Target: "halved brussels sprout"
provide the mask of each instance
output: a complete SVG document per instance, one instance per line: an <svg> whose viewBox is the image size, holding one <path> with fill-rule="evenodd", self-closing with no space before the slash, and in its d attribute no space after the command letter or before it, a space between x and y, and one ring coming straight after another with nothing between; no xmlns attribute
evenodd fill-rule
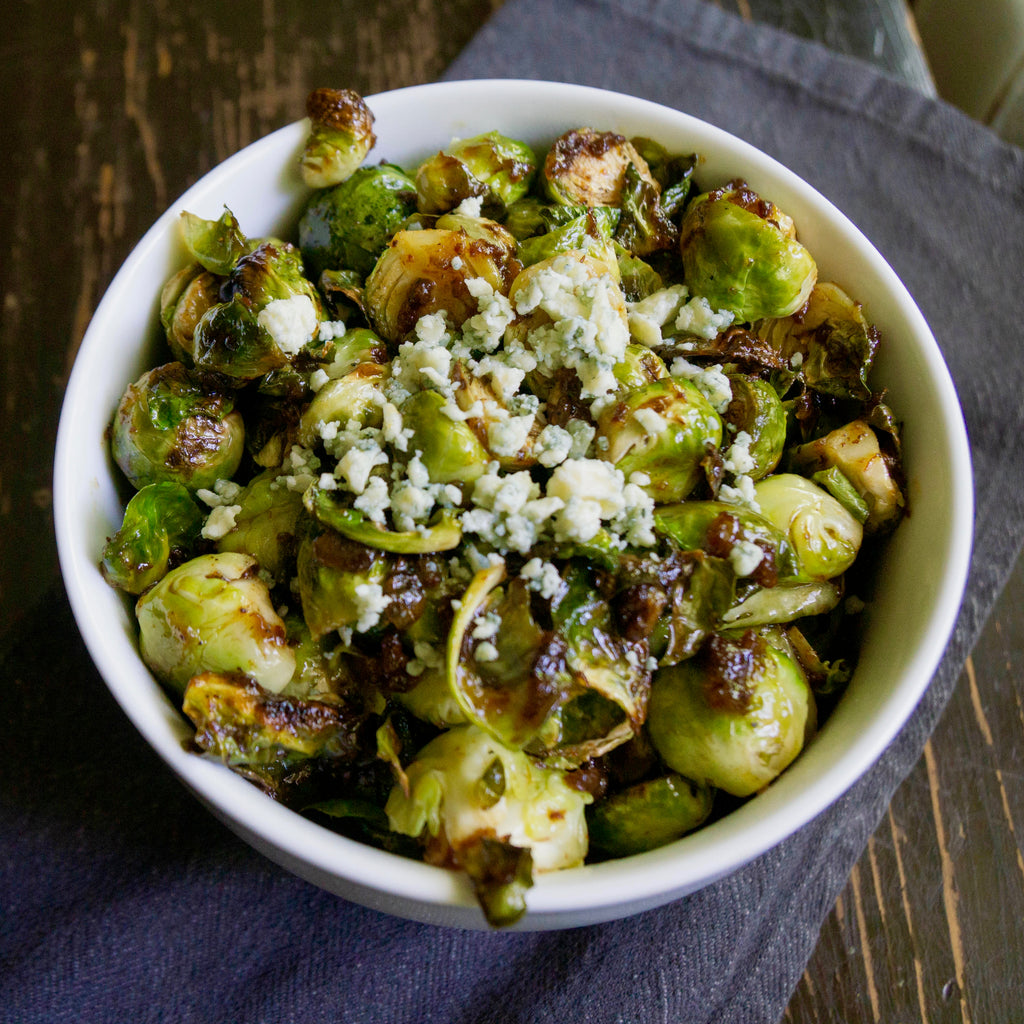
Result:
<svg viewBox="0 0 1024 1024"><path fill-rule="evenodd" d="M585 810L592 797L568 785L563 772L537 765L528 755L509 749L475 726L463 725L447 730L421 749L406 770L408 791L396 784L387 800L386 811L393 831L423 839L429 847L440 847L457 861L464 846L484 834L531 851L534 871L552 871L581 864L587 849Z"/></svg>
<svg viewBox="0 0 1024 1024"><path fill-rule="evenodd" d="M817 277L816 264L808 251L785 230L792 225L772 204L767 204L743 185L700 195L688 207L681 226L680 244L685 280L692 292L707 299L713 309L730 311L739 323L770 317L785 317L799 310L806 302Z"/></svg>
<svg viewBox="0 0 1024 1024"><path fill-rule="evenodd" d="M273 606L267 586L257 575L258 565L252 556L235 553L219 553L199 556L168 572L157 584L144 593L135 606L140 632L140 652L145 663L161 681L180 695L191 678L205 671L245 674L269 692L279 692L289 683L295 668L295 654L288 645L285 626Z"/></svg>
<svg viewBox="0 0 1024 1024"><path fill-rule="evenodd" d="M719 446L722 438L722 420L707 400L689 381L663 378L627 392L618 401L603 409L598 419L598 435L607 439L608 445L600 456L615 464L628 480L634 472L645 473L650 479L643 487L655 501L661 503L680 501L688 496L700 478L702 461L710 447Z"/></svg>
<svg viewBox="0 0 1024 1024"><path fill-rule="evenodd" d="M699 827L710 815L713 804L713 790L707 785L690 781L677 774L671 774L644 781L609 796L589 808L587 817L590 845L612 857L628 856L660 847Z"/></svg>
<svg viewBox="0 0 1024 1024"><path fill-rule="evenodd" d="M729 374L732 398L723 416L724 421L735 428L737 437L744 433L748 439L743 466L734 468L736 472L745 474L755 481L772 472L779 463L785 446L787 430L786 412L774 387L761 378L737 374Z"/></svg>
<svg viewBox="0 0 1024 1024"><path fill-rule="evenodd" d="M796 554L802 574L813 580L824 580L836 577L850 568L857 556L863 537L862 525L832 496L809 480L795 474L775 474L756 483L755 488L756 500L763 516L787 536Z"/></svg>
<svg viewBox="0 0 1024 1024"><path fill-rule="evenodd" d="M699 656L657 672L652 688L648 719L649 734L660 756L674 770L688 778L707 783L739 797L752 795L772 781L794 760L803 747L808 729L814 725L814 703L802 669L792 656L751 631L739 636L719 635L707 643Z"/></svg>
<svg viewBox="0 0 1024 1024"><path fill-rule="evenodd" d="M887 459L881 452L877 436L868 424L861 420L855 420L818 439L794 448L789 455L791 466L799 472L810 474L831 468L840 470L866 504L867 516L863 523L866 534L877 534L889 532L897 525L904 511L906 500Z"/></svg>
<svg viewBox="0 0 1024 1024"><path fill-rule="evenodd" d="M545 190L552 200L563 205L605 206L621 207L627 169L632 164L640 178L657 188L657 184L646 163L629 140L617 133L596 131L590 128L569 130L557 139L546 157L543 170Z"/></svg>
<svg viewBox="0 0 1024 1024"><path fill-rule="evenodd" d="M412 431L408 444L409 452L418 452L432 482L442 484L453 483L465 485L474 481L483 474L489 461L489 455L472 429L463 421L453 420L442 412L449 402L438 390L427 390L414 393L400 407L404 428Z"/></svg>
<svg viewBox="0 0 1024 1024"><path fill-rule="evenodd" d="M313 279L318 279L323 270L350 269L366 277L391 237L416 210L416 189L414 181L397 166L383 163L376 166L360 168L341 184L312 196L301 216L298 227L299 247Z"/></svg>
<svg viewBox="0 0 1024 1024"><path fill-rule="evenodd" d="M348 179L360 165L376 142L373 130L374 117L360 95L349 89L318 88L309 93L306 102L306 112L310 122L310 133L306 138L300 160L300 168L303 180L308 187L321 189L337 185Z"/></svg>
<svg viewBox="0 0 1024 1024"><path fill-rule="evenodd" d="M216 542L218 551L230 551L254 556L262 569L279 581L294 552L296 526L302 507L301 495L287 488L276 470L268 470L253 478L232 502L240 507L234 516L234 527Z"/></svg>
<svg viewBox="0 0 1024 1024"><path fill-rule="evenodd" d="M199 263L192 263L175 274L166 282L160 297L161 322L174 358L190 366L194 360L194 332L201 318L214 306L220 303L220 289L224 278L203 269Z"/></svg>
<svg viewBox="0 0 1024 1024"><path fill-rule="evenodd" d="M203 672L193 677L185 689L182 709L196 727L195 742L200 749L219 757L230 766L274 766L316 758L345 763L352 760L358 751L356 730L362 721L339 703L313 699L283 698L271 695L254 681L241 674Z"/></svg>
<svg viewBox="0 0 1024 1024"><path fill-rule="evenodd" d="M447 147L423 162L417 170L416 179L420 211L427 213L443 213L455 208L465 198L482 197L485 203L505 208L525 196L531 186L537 167L536 157L528 145L503 135L496 130L467 139L455 140Z"/></svg>
<svg viewBox="0 0 1024 1024"><path fill-rule="evenodd" d="M172 559L190 556L202 529L203 515L187 488L176 482L168 481L146 485L132 497L126 506L121 527L104 547L101 570L108 583L131 594L138 595L165 575Z"/></svg>
<svg viewBox="0 0 1024 1024"><path fill-rule="evenodd" d="M180 363L172 362L152 369L126 388L114 416L111 444L115 461L137 490L148 484L164 481L177 481L192 490L212 487L218 479L230 479L238 468L244 451L244 427L241 415L234 408L234 395L197 378Z"/></svg>
<svg viewBox="0 0 1024 1024"><path fill-rule="evenodd" d="M388 368L379 364L367 362L358 365L343 376L328 381L315 395L303 410L299 423L298 442L305 447L313 447L320 439L320 427L325 424L337 424L343 429L353 420L360 426L379 427L382 421L381 386L387 378Z"/></svg>
<svg viewBox="0 0 1024 1024"><path fill-rule="evenodd" d="M807 299L807 308L795 316L754 324L755 333L782 352L787 361L798 367L801 379L813 390L832 396L867 401L872 395L868 380L880 339L877 331L865 318L863 308L834 283L822 282L815 285Z"/></svg>
<svg viewBox="0 0 1024 1024"><path fill-rule="evenodd" d="M843 595L843 586L828 580L813 581L787 580L771 587L757 587L743 594L740 600L727 610L719 619L724 628L749 628L790 623L798 618L826 614L837 607Z"/></svg>
<svg viewBox="0 0 1024 1024"><path fill-rule="evenodd" d="M434 228L396 232L367 279L364 295L367 314L373 326L384 339L394 342L408 335L422 316L444 310L448 323L458 327L478 312L478 300L466 286L467 279L482 278L498 293L505 294L521 268L515 253L514 239L508 235L511 245L495 233L488 237L473 238L464 230Z"/></svg>
<svg viewBox="0 0 1024 1024"><path fill-rule="evenodd" d="M301 529L297 558L298 589L305 620L313 637L317 639L334 630L345 629L364 632L375 627L386 604L382 585L387 575L387 558L381 552L344 538L332 530L322 530L313 524Z"/></svg>

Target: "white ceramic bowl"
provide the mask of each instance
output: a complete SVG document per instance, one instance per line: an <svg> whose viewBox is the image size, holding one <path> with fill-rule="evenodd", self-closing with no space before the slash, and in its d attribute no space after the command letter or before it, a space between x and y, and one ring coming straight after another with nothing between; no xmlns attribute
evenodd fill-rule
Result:
<svg viewBox="0 0 1024 1024"><path fill-rule="evenodd" d="M569 127L587 126L656 138L671 150L704 154L699 180L715 184L739 175L791 215L826 280L835 280L860 300L885 339L872 382L886 385L890 404L905 422L905 450L912 510L884 552L860 663L840 705L794 765L769 789L716 823L657 851L542 877L531 891L521 929L552 929L610 920L666 903L724 876L784 839L838 798L878 757L920 700L947 643L965 584L972 527L969 453L958 400L939 350L921 313L882 256L836 208L782 165L719 129L674 110L626 96L582 87L528 81L475 81L421 86L369 97L379 142L370 157L412 165L453 138L495 129L543 147ZM164 280L185 261L176 223L182 209L215 219L228 204L250 236L284 231L295 223L304 195L295 164L307 127L299 121L251 145L217 167L186 192L148 231L113 280L83 340L67 389L57 443L54 489L56 531L65 583L82 636L111 692L146 740L207 806L254 847L296 874L351 901L412 919L462 927L484 927L469 884L458 875L348 841L278 805L222 766L183 751L190 730L139 659L131 605L103 581L97 567L104 541L121 523L119 487L104 435L124 386L156 361L159 295Z"/></svg>

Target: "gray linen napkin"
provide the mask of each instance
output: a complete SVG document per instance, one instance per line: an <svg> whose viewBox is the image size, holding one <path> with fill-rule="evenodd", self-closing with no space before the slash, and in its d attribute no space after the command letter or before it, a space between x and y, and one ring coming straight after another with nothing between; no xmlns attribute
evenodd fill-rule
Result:
<svg viewBox="0 0 1024 1024"><path fill-rule="evenodd" d="M392 1024L563 1024L643 1021L647 1024L774 1024L780 1019L828 912L899 782L914 765L1022 543L1024 410L1024 361L1017 356L1024 313L1024 156L966 118L868 69L762 27L747 25L695 0L509 0L449 71L449 77L535 77L611 87L668 104L716 123L782 159L844 210L891 261L930 320L958 384L972 440L978 513L971 581L954 637L936 678L913 718L871 772L830 809L787 841L730 878L673 905L610 924L544 935L471 933L412 924L342 902L285 873L234 838L183 791L116 708L86 655L61 592L29 615L0 672L10 745L0 765L0 1020L31 1024L67 1022L388 1022Z"/></svg>

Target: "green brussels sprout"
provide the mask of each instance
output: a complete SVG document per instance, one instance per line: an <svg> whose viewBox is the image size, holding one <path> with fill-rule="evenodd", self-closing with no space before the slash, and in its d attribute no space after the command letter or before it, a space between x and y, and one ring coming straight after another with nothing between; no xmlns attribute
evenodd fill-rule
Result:
<svg viewBox="0 0 1024 1024"><path fill-rule="evenodd" d="M710 639L698 656L657 672L652 687L647 723L652 742L665 764L685 777L709 784L739 798L754 794L778 776L797 757L814 722L814 704L803 670L793 656L751 631L738 636L719 635Z"/></svg>
<svg viewBox="0 0 1024 1024"><path fill-rule="evenodd" d="M253 478L232 502L240 507L234 518L234 527L216 542L217 550L249 554L256 558L260 568L280 580L293 552L297 521L302 508L301 495L287 488L276 470L268 470Z"/></svg>
<svg viewBox="0 0 1024 1024"><path fill-rule="evenodd" d="M132 497L126 506L121 527L104 547L101 570L108 583L131 594L138 595L165 575L172 560L181 560L180 555L190 555L202 529L203 515L187 488L177 482L167 481L146 485Z"/></svg>
<svg viewBox="0 0 1024 1024"><path fill-rule="evenodd" d="M196 727L195 741L199 749L218 757L231 767L244 766L270 767L316 759L340 763L352 762L358 751L357 728L362 722L343 705L332 701L274 696L243 674L227 674L207 671L195 675L185 687L182 710Z"/></svg>
<svg viewBox="0 0 1024 1024"><path fill-rule="evenodd" d="M776 468L784 451L787 432L787 421L785 409L774 387L760 378L738 374L729 374L732 398L723 415L724 421L735 428L737 437L745 433L750 440L745 447L749 463L735 469L756 481L766 476Z"/></svg>
<svg viewBox="0 0 1024 1024"><path fill-rule="evenodd" d="M685 281L693 293L705 297L714 309L730 311L740 323L768 317L784 317L798 311L806 302L817 277L816 264L807 250L779 224L792 224L771 204L766 204L747 188L743 185L700 195L688 207L681 226L680 244Z"/></svg>
<svg viewBox="0 0 1024 1024"><path fill-rule="evenodd" d="M713 791L708 785L690 781L675 773L641 782L591 805L587 813L590 846L612 857L628 856L660 847L699 827L710 815L713 804Z"/></svg>
<svg viewBox="0 0 1024 1024"><path fill-rule="evenodd" d="M135 488L162 481L177 481L192 490L212 487L217 480L231 478L239 466L244 450L244 425L240 414L234 408L233 395L198 379L179 362L171 362L148 371L126 389L120 401L113 420L111 446L115 461Z"/></svg>
<svg viewBox="0 0 1024 1024"><path fill-rule="evenodd" d="M762 515L786 535L794 550L804 577L814 580L827 580L842 574L854 563L864 535L861 524L831 495L804 477L782 472L755 483L755 496Z"/></svg>
<svg viewBox="0 0 1024 1024"><path fill-rule="evenodd" d="M504 746L518 749L530 742L562 696L570 681L561 655L566 647L563 641L541 629L531 615L529 593L521 580L515 579L503 590L504 568L501 564L478 571L464 594L447 638L446 669L450 688L467 719Z"/></svg>
<svg viewBox="0 0 1024 1024"><path fill-rule="evenodd" d="M332 493L315 487L309 499L313 515L322 523L347 538L371 548L396 554L422 554L455 549L461 541L462 533L457 515L452 510L440 509L422 529L399 531L387 529L367 518L365 514L355 509L342 507L335 500Z"/></svg>
<svg viewBox="0 0 1024 1024"><path fill-rule="evenodd" d="M424 161L415 173L419 208L424 213L443 213L455 208L464 199L481 197L486 205L507 207L526 195L532 184L537 168L537 159L528 145L493 131L469 139L455 140L445 149Z"/></svg>
<svg viewBox="0 0 1024 1024"><path fill-rule="evenodd" d="M657 529L671 538L684 550L703 550L719 558L729 559L737 545L756 545L770 561L774 579L794 577L799 571L800 564L787 534L766 518L748 508L717 501L692 500L658 507L654 514Z"/></svg>
<svg viewBox="0 0 1024 1024"><path fill-rule="evenodd" d="M622 391L627 392L638 389L655 381L666 379L671 375L661 357L645 346L632 343L626 347L622 360L613 367L614 376Z"/></svg>
<svg viewBox="0 0 1024 1024"><path fill-rule="evenodd" d="M660 186L648 176L644 177L634 163L628 163L625 172L621 200L621 213L614 240L635 256L647 256L653 253L674 248L678 240L679 230L662 209L660 201Z"/></svg>
<svg viewBox="0 0 1024 1024"><path fill-rule="evenodd" d="M545 216L547 205L541 198L531 195L527 195L508 206L503 222L504 226L520 242L534 235L542 234L548 230L549 226L548 221Z"/></svg>
<svg viewBox="0 0 1024 1024"><path fill-rule="evenodd" d="M652 266L617 243L612 242L617 260L623 293L629 302L638 302L660 290L664 284L662 277Z"/></svg>
<svg viewBox="0 0 1024 1024"><path fill-rule="evenodd" d="M322 305L314 285L303 276L303 265L298 250L286 242L266 241L239 259L221 289L225 301L210 308L196 324L193 336L193 354L197 367L245 382L288 366L291 359L316 336Z"/></svg>
<svg viewBox="0 0 1024 1024"><path fill-rule="evenodd" d="M866 514L862 520L866 534L875 535L891 532L899 522L906 506L906 499L898 483L893 468L881 451L877 435L864 420L855 420L818 439L793 448L789 454L789 464L799 473L814 474L832 469L840 471L863 503Z"/></svg>
<svg viewBox="0 0 1024 1024"><path fill-rule="evenodd" d="M229 274L239 259L250 250L251 244L241 231L237 218L226 208L224 214L216 221L208 220L186 211L181 212L180 221L184 243L192 258L202 266L204 270L216 275L225 276Z"/></svg>
<svg viewBox="0 0 1024 1024"><path fill-rule="evenodd" d="M607 242L611 240L620 212L610 207L581 208L578 215L541 234L519 241L518 256L523 266L528 266L569 250L585 249L595 240Z"/></svg>
<svg viewBox="0 0 1024 1024"><path fill-rule="evenodd" d="M448 401L438 390L426 390L415 393L403 402L400 408L404 428L413 432L407 444L409 452L418 452L432 482L443 484L452 483L464 485L471 483L483 474L489 461L489 455L472 429L466 422L451 419L442 412Z"/></svg>
<svg viewBox="0 0 1024 1024"><path fill-rule="evenodd" d="M399 341L411 332L422 315L444 311L448 323L458 327L478 312L478 300L465 285L469 278L483 278L495 292L506 294L521 267L511 233L493 233L491 237L473 238L464 230L434 228L396 232L367 279L364 294L366 312L372 326L387 342Z"/></svg>
<svg viewBox="0 0 1024 1024"><path fill-rule="evenodd" d="M249 555L227 552L199 556L168 572L159 582L144 593L136 604L141 657L157 678L179 695L192 677L206 671L245 674L269 692L280 692L291 680L295 667L295 656L287 642L285 625L275 610L265 583L257 576L258 563Z"/></svg>
<svg viewBox="0 0 1024 1024"><path fill-rule="evenodd" d="M305 141L300 160L300 170L304 183L311 188L322 189L337 185L348 179L360 165L376 142L373 130L374 117L360 95L349 89L318 88L309 93L306 102L306 112L310 122L310 132Z"/></svg>
<svg viewBox="0 0 1024 1024"><path fill-rule="evenodd" d="M303 411L299 422L298 442L305 447L313 447L320 438L320 428L322 424L335 423L344 428L353 420L361 426L379 427L382 421L382 406L380 402L380 388L387 376L388 371L386 367L376 363L361 363L343 376L330 380L318 391Z"/></svg>
<svg viewBox="0 0 1024 1024"><path fill-rule="evenodd" d="M299 246L305 263L314 279L327 269L350 269L365 277L370 271L391 237L416 209L416 185L399 167L383 163L376 166L359 168L344 182L327 190L314 193L302 213L298 227Z"/></svg>
<svg viewBox="0 0 1024 1024"><path fill-rule="evenodd" d="M834 283L822 282L815 285L807 298L806 309L799 310L798 315L763 321L754 325L755 335L767 341L791 363L799 366L799 376L808 387L817 392L842 399L848 398L866 402L873 396L867 380L880 342L877 330L866 320L861 304L854 301Z"/></svg>
<svg viewBox="0 0 1024 1024"><path fill-rule="evenodd" d="M364 632L374 628L386 603L382 586L387 576L387 559L381 552L344 538L332 530L322 530L309 523L303 529L300 523L300 536L297 557L297 571L299 595L305 620L315 640L332 631L342 629Z"/></svg>
<svg viewBox="0 0 1024 1024"><path fill-rule="evenodd" d="M592 797L570 786L561 771L537 765L528 755L509 749L483 731L469 724L448 729L423 747L405 770L408 788L395 784L385 808L392 830L405 835L423 838L429 847L447 843L446 851L457 860L463 847L483 834L531 850L534 870L543 872L581 865L587 849L585 810Z"/></svg>
<svg viewBox="0 0 1024 1024"><path fill-rule="evenodd" d="M627 169L631 163L640 177L656 187L656 183L645 161L626 138L615 133L594 131L588 127L568 131L557 139L546 157L543 169L543 180L546 193L553 201L562 205L573 205L621 207Z"/></svg>
<svg viewBox="0 0 1024 1024"><path fill-rule="evenodd" d="M221 301L220 289L224 279L206 270L198 263L191 263L171 277L162 288L160 299L160 318L174 359L190 366L194 361L194 335L196 327L204 314Z"/></svg>
<svg viewBox="0 0 1024 1024"><path fill-rule="evenodd" d="M325 362L324 367L331 377L342 376L363 363L374 363L383 364L388 361L387 347L381 338L369 328L361 327L348 329L341 337L334 340L329 351L329 363Z"/></svg>
<svg viewBox="0 0 1024 1024"><path fill-rule="evenodd" d="M628 480L633 472L645 473L651 480L644 488L657 503L678 502L687 497L701 477L702 465L709 446L719 446L722 436L722 421L705 397L688 381L663 378L627 392L601 412L598 421L598 435L607 439L608 445L600 457L615 464Z"/></svg>

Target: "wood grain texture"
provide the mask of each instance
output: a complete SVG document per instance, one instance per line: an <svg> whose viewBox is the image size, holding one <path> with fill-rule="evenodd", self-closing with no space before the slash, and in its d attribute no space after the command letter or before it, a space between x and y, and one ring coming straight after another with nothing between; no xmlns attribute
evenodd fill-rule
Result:
<svg viewBox="0 0 1024 1024"><path fill-rule="evenodd" d="M355 0L313 0L300 6L272 0L249 4L111 0L53 5L22 1L0 44L0 88L5 156L0 163L0 434L0 565L0 620L5 638L16 632L20 615L42 601L58 580L50 514L51 459L63 386L89 318L118 266L163 208L210 168L245 144L300 116L306 92L317 84L347 85L369 93L435 79L501 0L384 0L371 6ZM818 948L784 1018L792 1024L875 1021L887 1024L1007 1024L1024 1021L1024 671L1024 569L1019 565L926 755L896 797L822 930ZM773 12L753 0L718 4L748 18L768 19ZM800 8L779 1L775 15L783 28L795 28L782 15Z"/></svg>

